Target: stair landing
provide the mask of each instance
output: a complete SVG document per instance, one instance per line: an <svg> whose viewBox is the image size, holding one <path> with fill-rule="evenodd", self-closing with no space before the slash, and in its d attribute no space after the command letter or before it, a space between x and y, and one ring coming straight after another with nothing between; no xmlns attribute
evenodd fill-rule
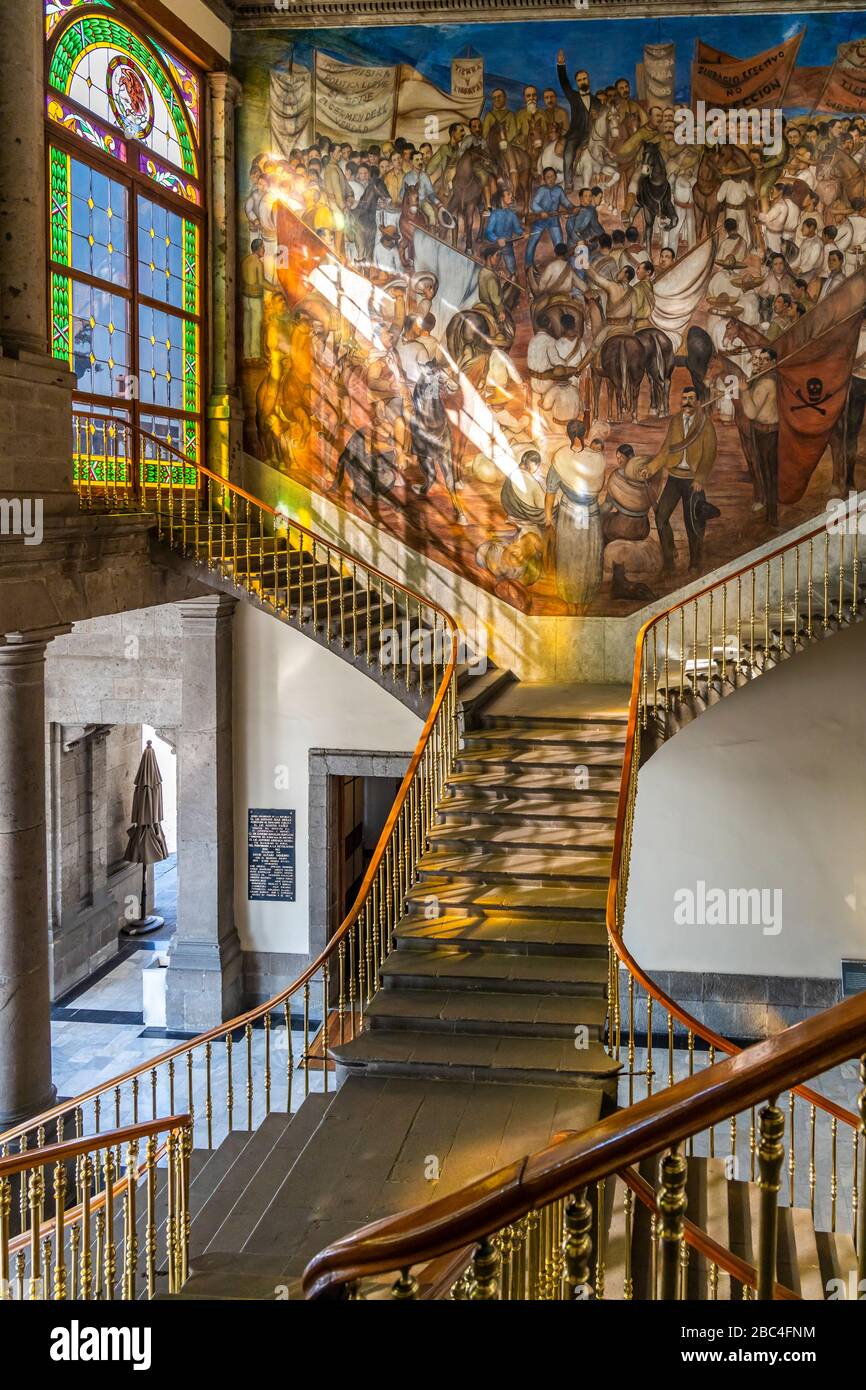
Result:
<svg viewBox="0 0 866 1390"><path fill-rule="evenodd" d="M260 1167L261 1151L244 1167L242 1153L234 1162L235 1212L218 1191L193 1219L191 1276L179 1298L271 1299L301 1297L299 1281L307 1262L320 1250L366 1223L432 1201L543 1146L560 1130L585 1130L601 1116L603 1100L599 1090L374 1077L349 1077L327 1106L320 1122L295 1155L287 1141L296 1125L302 1125L311 1100L321 1113L322 1096L306 1101L286 1131L285 1176L275 1182L274 1161L279 1149Z"/></svg>

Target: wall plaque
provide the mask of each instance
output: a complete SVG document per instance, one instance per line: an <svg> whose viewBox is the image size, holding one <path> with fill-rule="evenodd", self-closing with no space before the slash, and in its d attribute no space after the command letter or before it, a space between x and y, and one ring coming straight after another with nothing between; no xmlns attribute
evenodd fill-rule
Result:
<svg viewBox="0 0 866 1390"><path fill-rule="evenodd" d="M841 964L842 990L842 997L846 998L866 990L866 960L842 959Z"/></svg>
<svg viewBox="0 0 866 1390"><path fill-rule="evenodd" d="M248 901L296 901L296 878L295 873L296 843L295 826L297 813L293 810L277 810L250 808L248 814Z"/></svg>

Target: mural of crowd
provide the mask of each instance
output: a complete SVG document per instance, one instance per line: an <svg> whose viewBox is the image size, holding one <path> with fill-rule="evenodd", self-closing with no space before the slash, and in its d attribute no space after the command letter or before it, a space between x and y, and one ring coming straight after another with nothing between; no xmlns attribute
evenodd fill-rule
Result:
<svg viewBox="0 0 866 1390"><path fill-rule="evenodd" d="M807 31L774 15L786 37L773 49L741 59L694 39L683 92L675 37L630 51L631 73L600 83L580 23L482 26L488 31L565 35L536 82L520 82L521 43L513 42L510 74L465 46L458 26L431 32L456 58L450 93L424 75L422 62L383 67L371 35L352 31L349 63L330 33L305 37L307 62L298 61L294 35L281 35L282 58L249 52L245 72L257 98L241 116L242 372L248 450L526 612L550 614L628 612L821 509L856 485L859 439L866 403L866 272L866 45L846 39L823 66L799 66ZM627 70L622 24L596 22L619 73ZM683 122L699 101L717 112L705 125ZM833 22L848 36L851 16L822 16L822 38ZM747 108L755 118L717 118Z"/></svg>

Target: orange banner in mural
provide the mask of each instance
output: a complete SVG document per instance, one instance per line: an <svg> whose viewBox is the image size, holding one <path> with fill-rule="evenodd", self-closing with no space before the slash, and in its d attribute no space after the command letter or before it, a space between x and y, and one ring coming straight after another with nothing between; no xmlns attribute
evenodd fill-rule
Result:
<svg viewBox="0 0 866 1390"><path fill-rule="evenodd" d="M699 40L692 70L692 103L702 100L709 106L725 108L732 106L769 107L781 106L803 36L803 30L791 39L771 49L747 58L736 58Z"/></svg>
<svg viewBox="0 0 866 1390"><path fill-rule="evenodd" d="M825 111L839 111L847 113L866 110L866 41L860 40L840 45L836 61L829 71L827 81L819 100L818 109Z"/></svg>
<svg viewBox="0 0 866 1390"><path fill-rule="evenodd" d="M827 445L831 433L845 405L866 303L866 271L853 274L838 290L816 306L775 343L780 355L778 378L779 438L779 501L786 505L800 500Z"/></svg>

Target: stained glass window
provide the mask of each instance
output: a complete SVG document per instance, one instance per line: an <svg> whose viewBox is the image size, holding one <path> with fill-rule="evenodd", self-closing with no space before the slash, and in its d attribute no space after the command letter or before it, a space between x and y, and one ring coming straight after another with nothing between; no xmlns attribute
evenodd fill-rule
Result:
<svg viewBox="0 0 866 1390"><path fill-rule="evenodd" d="M127 19L116 0L45 0L49 85L45 107L49 134L52 351L75 373L77 409L93 413L93 431L106 430L99 417L122 418L194 459L201 449L201 334L200 311L203 202L198 145L201 133L201 79L190 66Z"/></svg>

